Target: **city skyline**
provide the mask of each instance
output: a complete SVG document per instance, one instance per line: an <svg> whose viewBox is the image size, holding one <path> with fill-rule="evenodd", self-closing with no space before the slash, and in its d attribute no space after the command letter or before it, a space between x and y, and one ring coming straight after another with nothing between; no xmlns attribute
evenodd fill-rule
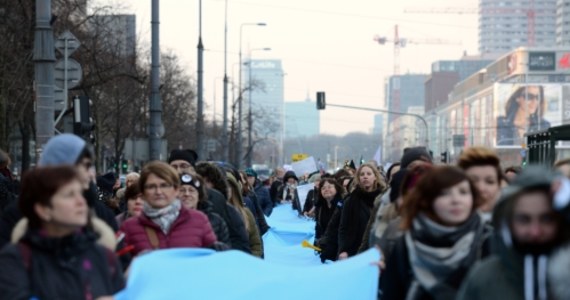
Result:
<svg viewBox="0 0 570 300"><path fill-rule="evenodd" d="M414 0L385 4L374 1L360 1L349 7L339 1L313 1L309 3L298 1L283 2L273 0L264 2L228 1L228 76L237 80L240 24L251 22L267 22L266 27L244 26L242 32L243 45L242 50L244 56L253 48L271 47L271 51L255 52L255 59L281 59L283 63L285 101L304 99L309 95L314 100L316 91L326 91L328 103L347 104L378 108L384 108L384 79L393 74L393 44L380 45L372 39L375 35L393 38L394 26L398 24L402 38L439 38L452 41L461 41L463 45L419 45L411 44L401 50L401 73L428 74L433 61L447 59L459 59L465 51L472 56L477 53L477 15L437 15L405 14L404 9L411 7L439 7L458 6L455 1L443 0L433 1L427 5L424 1ZM164 0L160 2L161 51L171 50L178 55L190 74L196 78L196 50L198 30L198 1L189 3L170 0ZM202 2L203 9L203 39L206 50L205 54L204 93L207 106L206 117L211 120L214 108L221 121L224 36L224 1L216 0ZM342 135L354 131L369 133L373 127L374 113L329 108L321 114L321 133ZM136 13L138 39L146 46L150 40L150 3L131 0L121 2L128 7L120 13ZM476 7L477 1L464 1L463 6ZM216 102L214 106L214 87Z"/></svg>

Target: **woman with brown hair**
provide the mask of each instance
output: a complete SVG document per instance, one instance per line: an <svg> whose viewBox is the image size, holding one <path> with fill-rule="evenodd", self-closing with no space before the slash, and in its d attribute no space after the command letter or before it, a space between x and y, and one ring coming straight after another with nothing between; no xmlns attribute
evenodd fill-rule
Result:
<svg viewBox="0 0 570 300"><path fill-rule="evenodd" d="M132 217L138 217L141 213L143 209L144 204L143 195L140 190L140 188L137 181L127 187L124 193L124 199L126 200L126 204L127 210L124 212L116 216L116 219L119 226L121 226L123 222L127 220Z"/></svg>
<svg viewBox="0 0 570 300"><path fill-rule="evenodd" d="M83 194L82 184L77 171L69 166L37 168L26 173L23 179L23 186L19 201L19 207L22 214L29 221L25 235L13 244L4 247L0 254L0 299L101 299L106 296L111 296L123 288L124 282L121 269L114 252L97 244L98 235L94 228L95 224L89 216L89 208Z"/></svg>
<svg viewBox="0 0 570 300"><path fill-rule="evenodd" d="M206 215L196 210L186 209L178 198L180 183L179 176L175 169L163 162L156 161L148 164L143 169L139 182L139 186L143 193L145 202L140 217L132 218L124 222L121 228L125 235L125 244L134 246L133 254L136 255L147 250L187 247L213 247L217 240Z"/></svg>
<svg viewBox="0 0 570 300"><path fill-rule="evenodd" d="M401 212L402 217L401 228L406 232L397 242L394 250L388 259L385 270L382 274L380 284L384 299L454 299L459 288L470 267L488 253L488 238L490 230L477 212L477 208L482 203L477 190L464 172L458 168L450 166L443 166L434 168L421 177L410 194L405 197Z"/></svg>
<svg viewBox="0 0 570 300"><path fill-rule="evenodd" d="M338 239L339 241L339 259L345 259L356 254L361 243L371 214L375 199L384 191L386 187L384 182L376 167L366 162L359 167L354 178L354 189L345 201L341 216Z"/></svg>
<svg viewBox="0 0 570 300"><path fill-rule="evenodd" d="M467 175L471 180L477 189L482 201L482 206L478 209L483 213L486 220L490 220L491 213L501 193L501 186L502 172L499 158L493 150L482 147L471 147L464 151L459 158L458 165Z"/></svg>

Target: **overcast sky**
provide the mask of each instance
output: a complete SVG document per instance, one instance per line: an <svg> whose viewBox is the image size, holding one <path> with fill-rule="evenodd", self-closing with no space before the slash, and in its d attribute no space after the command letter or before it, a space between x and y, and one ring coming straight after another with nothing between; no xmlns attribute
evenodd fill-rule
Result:
<svg viewBox="0 0 570 300"><path fill-rule="evenodd" d="M228 76L238 78L237 66L239 47L239 28L241 23L266 22L266 27L245 26L243 30L243 53L247 53L248 49L270 47L270 52L254 52L253 59L281 59L285 74L285 101L298 101L306 99L308 94L314 100L316 91L326 91L327 102L370 107L383 108L384 94L383 87L384 79L392 74L394 64L393 55L393 44L380 45L373 41L375 34L393 39L395 24L399 25L401 37L411 39L442 39L462 42L461 45L409 45L400 51L401 73L429 73L431 62L442 59L459 59L465 50L469 54L477 54L477 16L473 14L464 15L412 14L404 13L404 8L477 7L477 0L402 0L398 1L360 0L347 1L337 0L228 0ZM190 74L195 77L198 33L198 0L160 0L160 28L161 50L171 49L179 56ZM216 113L222 115L222 91L224 36L224 0L202 0L202 35L205 48L204 83L207 119L211 119L214 111L214 86L216 89ZM342 135L352 131L369 132L373 125L373 113L330 108L321 113L321 132ZM150 0L99 0L99 2L115 2L127 7L123 12L137 14L137 32L142 43L150 43Z"/></svg>

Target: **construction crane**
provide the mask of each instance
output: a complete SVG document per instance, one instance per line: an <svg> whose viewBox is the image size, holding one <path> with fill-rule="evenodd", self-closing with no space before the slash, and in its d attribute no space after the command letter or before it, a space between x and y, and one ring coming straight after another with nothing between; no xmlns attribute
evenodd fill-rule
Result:
<svg viewBox="0 0 570 300"><path fill-rule="evenodd" d="M504 7L498 6L494 6L478 8L474 7L454 7L432 8L408 8L404 10L404 13L424 14L477 14L498 15L505 14L509 15L524 14L527 18L527 26L528 30L527 34L528 46L535 46L535 21L536 15L545 13L544 10L535 11L534 0L530 0L527 8Z"/></svg>
<svg viewBox="0 0 570 300"><path fill-rule="evenodd" d="M400 85L399 81L400 69L400 49L404 47L408 44L417 44L440 45L462 45L461 41L455 41L433 38L414 38L408 39L399 37L399 32L398 25L395 25L394 30L394 37L391 39L387 37L381 37L377 35L374 37L374 41L381 45L385 45L392 42L394 46L394 68L393 73L395 82L393 83L391 92L392 96L392 102L389 107L389 110L396 111L400 111ZM396 121L395 126L398 126Z"/></svg>

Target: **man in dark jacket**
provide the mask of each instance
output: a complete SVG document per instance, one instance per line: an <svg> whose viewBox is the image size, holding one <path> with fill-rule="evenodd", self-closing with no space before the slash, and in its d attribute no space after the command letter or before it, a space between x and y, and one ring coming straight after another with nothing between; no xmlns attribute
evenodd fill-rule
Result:
<svg viewBox="0 0 570 300"><path fill-rule="evenodd" d="M212 210L219 215L220 215L225 222L229 231L230 239L230 248L243 251L247 253L251 253L249 245L249 239L245 228L245 224L242 219L238 211L233 207L228 204L223 194L213 189L207 188L207 198L211 205ZM197 154L191 150L172 150L169 156L168 163L180 173L189 172L195 172L195 165L198 158ZM206 174L199 174L206 179Z"/></svg>
<svg viewBox="0 0 570 300"><path fill-rule="evenodd" d="M465 300L476 299L502 300L507 299L547 299L549 291L546 280L547 276L547 263L552 251L563 243L566 239L562 224L562 215L554 210L551 193L556 177L551 171L542 167L530 166L517 176L509 187L505 188L501 197L493 212L493 224L495 228L493 255L474 266L470 273L463 283L457 299Z"/></svg>
<svg viewBox="0 0 570 300"><path fill-rule="evenodd" d="M254 185L255 192L265 216L270 216L272 212L273 208L273 204L271 198L269 188L263 182L262 178L256 178Z"/></svg>
<svg viewBox="0 0 570 300"><path fill-rule="evenodd" d="M285 173L284 169L279 167L275 169L275 179L271 185L270 190L270 196L274 206L276 206L279 204L278 193L279 189L283 186L284 183L283 178Z"/></svg>

